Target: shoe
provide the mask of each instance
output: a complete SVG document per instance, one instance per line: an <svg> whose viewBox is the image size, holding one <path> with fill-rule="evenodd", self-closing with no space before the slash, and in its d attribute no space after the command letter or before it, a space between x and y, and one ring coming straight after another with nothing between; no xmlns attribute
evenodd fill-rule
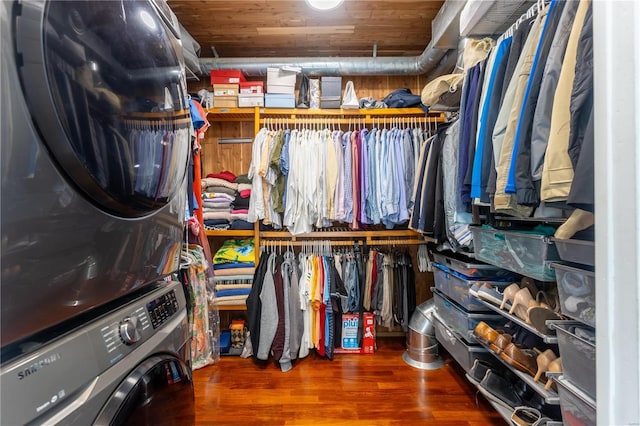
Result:
<svg viewBox="0 0 640 426"><path fill-rule="evenodd" d="M534 302L533 298L529 289L525 287L521 289L515 294L511 308L508 313L516 316L521 319L527 323L529 323L527 312L531 305L532 300Z"/></svg>
<svg viewBox="0 0 640 426"><path fill-rule="evenodd" d="M521 289L517 283L513 283L504 289L502 301L499 308L504 310L507 305L507 302L512 302L516 293Z"/></svg>
<svg viewBox="0 0 640 426"><path fill-rule="evenodd" d="M502 302L503 298L503 294L496 288L486 283L479 287L477 293L477 297L499 306Z"/></svg>
<svg viewBox="0 0 640 426"><path fill-rule="evenodd" d="M549 349L538 355L536 359L536 364L537 362L538 369L534 377L534 381L537 382L548 369L549 365L553 360L557 358L556 354L550 349Z"/></svg>
<svg viewBox="0 0 640 426"><path fill-rule="evenodd" d="M560 373L563 371L561 357L558 357L550 362L547 368L547 372ZM553 380L548 380L546 384L544 390L548 390L552 387L556 388L556 386Z"/></svg>
<svg viewBox="0 0 640 426"><path fill-rule="evenodd" d="M526 314L528 319L528 323L541 333L547 335L551 333L551 331L545 322L548 320L561 320L562 316L558 313L552 310L548 307L543 305L539 305L537 306L533 306L528 309Z"/></svg>
<svg viewBox="0 0 640 426"><path fill-rule="evenodd" d="M469 371L468 375L471 380L477 385L482 381L487 371L494 367L487 362L479 359L475 359L471 369Z"/></svg>
<svg viewBox="0 0 640 426"><path fill-rule="evenodd" d="M494 352L499 355L508 345L512 343L513 336L506 333L502 333L496 338L494 342L489 345L489 348Z"/></svg>
<svg viewBox="0 0 640 426"><path fill-rule="evenodd" d="M537 410L530 407L522 406L520 407L516 407L511 416L511 419L514 424L520 426L531 426L535 424L539 421L542 417L541 413Z"/></svg>
<svg viewBox="0 0 640 426"><path fill-rule="evenodd" d="M481 281L475 281L469 288L469 290L468 290L471 295L475 297L478 297L478 292L482 286L486 285L487 284Z"/></svg>
<svg viewBox="0 0 640 426"><path fill-rule="evenodd" d="M526 348L518 348L515 344L511 343L500 353L500 358L513 366L517 369L531 375L532 377L536 375L537 367L536 362L537 354L534 350Z"/></svg>
<svg viewBox="0 0 640 426"><path fill-rule="evenodd" d="M484 342L489 345L494 342L500 333L492 328L486 323L484 321L480 321L475 328L473 332L474 336L478 339Z"/></svg>
<svg viewBox="0 0 640 426"><path fill-rule="evenodd" d="M502 404L511 408L523 405L523 401L517 394L514 389L512 384L508 380L489 369L480 383L480 386L492 395L501 401Z"/></svg>

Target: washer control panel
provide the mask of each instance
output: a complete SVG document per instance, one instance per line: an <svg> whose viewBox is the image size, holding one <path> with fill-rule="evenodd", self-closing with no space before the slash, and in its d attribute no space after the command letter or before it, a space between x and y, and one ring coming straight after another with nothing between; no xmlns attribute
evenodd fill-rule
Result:
<svg viewBox="0 0 640 426"><path fill-rule="evenodd" d="M179 307L176 297L175 290L169 292L147 303L146 307L151 319L151 323L154 329L158 328L160 326L168 319L178 311Z"/></svg>

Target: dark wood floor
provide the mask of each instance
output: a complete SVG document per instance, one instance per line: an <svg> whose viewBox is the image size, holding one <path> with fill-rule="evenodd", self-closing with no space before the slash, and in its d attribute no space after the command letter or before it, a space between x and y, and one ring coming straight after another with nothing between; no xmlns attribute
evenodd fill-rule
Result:
<svg viewBox="0 0 640 426"><path fill-rule="evenodd" d="M402 356L405 347L403 339L378 338L378 352L373 355L337 355L332 362L312 355L296 363L291 371L284 373L272 363L264 367L256 365L252 360L235 357L223 357L219 363L194 372L196 399L196 421L198 425L247 425L251 424L272 425L386 425L435 424L445 426L470 426L505 425L504 421L465 379L463 370L445 353L445 366L438 370L428 371L413 368L404 363Z"/></svg>

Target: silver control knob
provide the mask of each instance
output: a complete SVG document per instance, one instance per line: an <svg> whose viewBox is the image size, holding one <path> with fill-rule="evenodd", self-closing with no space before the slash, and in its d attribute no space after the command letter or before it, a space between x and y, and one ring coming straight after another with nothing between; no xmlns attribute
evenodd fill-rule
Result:
<svg viewBox="0 0 640 426"><path fill-rule="evenodd" d="M138 318L134 316L135 317L128 317L122 320L120 324L119 329L120 337L124 344L131 345L137 342L142 338L141 334L142 326L139 322Z"/></svg>

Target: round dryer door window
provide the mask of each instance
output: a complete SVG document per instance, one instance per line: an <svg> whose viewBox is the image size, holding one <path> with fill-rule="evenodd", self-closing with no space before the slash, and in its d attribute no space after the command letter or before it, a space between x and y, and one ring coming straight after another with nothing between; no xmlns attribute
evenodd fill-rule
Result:
<svg viewBox="0 0 640 426"><path fill-rule="evenodd" d="M175 17L165 5L161 8L151 1L90 1L24 2L16 27L17 39L16 47L21 69L22 84L33 119L44 143L62 172L100 208L118 216L137 217L149 214L165 206L181 188L186 174L189 151L189 110L182 49L178 39Z"/></svg>

